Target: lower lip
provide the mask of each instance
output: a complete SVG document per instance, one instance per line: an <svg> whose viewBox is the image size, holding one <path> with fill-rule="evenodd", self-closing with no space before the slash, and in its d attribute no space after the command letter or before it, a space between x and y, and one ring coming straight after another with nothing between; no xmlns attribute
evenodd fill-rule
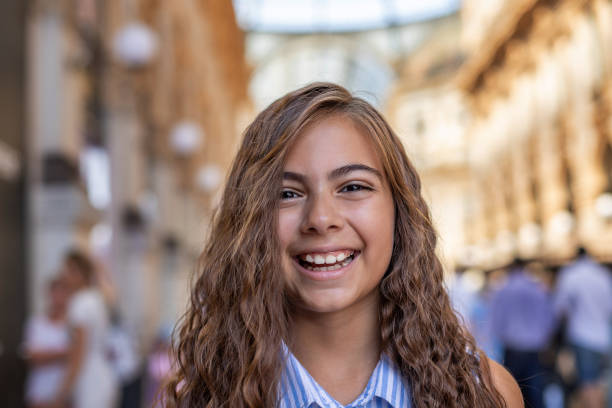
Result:
<svg viewBox="0 0 612 408"><path fill-rule="evenodd" d="M360 255L360 253L355 253L351 262L347 265L335 270L329 271L313 271L306 268L300 265L298 261L294 259L295 264L297 265L298 269L301 273L307 277L312 280L319 281L325 281L338 279L345 275Z"/></svg>

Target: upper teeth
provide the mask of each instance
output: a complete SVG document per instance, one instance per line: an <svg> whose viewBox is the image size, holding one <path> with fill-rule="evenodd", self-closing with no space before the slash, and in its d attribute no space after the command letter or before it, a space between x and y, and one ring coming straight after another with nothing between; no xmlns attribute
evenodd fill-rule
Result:
<svg viewBox="0 0 612 408"><path fill-rule="evenodd" d="M349 251L347 252L342 252L336 255L330 254L324 255L326 254L308 254L302 257L305 261L319 265L327 264L330 265L344 260L353 254L353 251Z"/></svg>

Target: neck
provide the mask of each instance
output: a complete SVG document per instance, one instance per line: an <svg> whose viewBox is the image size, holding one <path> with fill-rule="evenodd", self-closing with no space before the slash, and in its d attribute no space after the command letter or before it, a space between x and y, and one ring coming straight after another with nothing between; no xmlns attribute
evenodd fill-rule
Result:
<svg viewBox="0 0 612 408"><path fill-rule="evenodd" d="M353 401L365 387L380 357L379 295L377 291L370 296L344 310L328 313L317 313L306 311L294 311L291 330L293 337L290 348L292 352L311 375L326 391L340 402L345 404Z"/></svg>
<svg viewBox="0 0 612 408"><path fill-rule="evenodd" d="M76 285L73 289L73 293L77 293L84 290L88 289L90 287L86 284L84 283Z"/></svg>

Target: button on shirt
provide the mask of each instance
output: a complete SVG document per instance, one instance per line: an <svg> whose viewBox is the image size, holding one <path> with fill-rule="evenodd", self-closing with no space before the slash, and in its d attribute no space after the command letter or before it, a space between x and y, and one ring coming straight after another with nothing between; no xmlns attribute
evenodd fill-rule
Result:
<svg viewBox="0 0 612 408"><path fill-rule="evenodd" d="M410 408L411 406L411 398L408 384L399 371L386 356L382 357L375 368L364 391L351 403L345 406L333 399L311 376L290 351L285 348L285 365L281 379L280 390L280 408Z"/></svg>

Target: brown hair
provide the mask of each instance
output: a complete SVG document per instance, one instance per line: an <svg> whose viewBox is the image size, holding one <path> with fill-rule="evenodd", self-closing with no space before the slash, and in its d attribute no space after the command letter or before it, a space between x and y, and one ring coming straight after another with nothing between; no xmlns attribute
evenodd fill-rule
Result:
<svg viewBox="0 0 612 408"><path fill-rule="evenodd" d="M282 272L277 261L280 251L277 234L278 200L285 157L290 144L309 125L329 115L345 115L361 127L374 141L391 188L396 210L394 246L389 267L379 286L382 300L380 312L382 348L409 381L414 407L499 407L505 405L501 396L492 386L488 365L479 363L485 356L479 353L471 336L463 330L451 308L443 283L442 265L435 254L436 236L427 206L421 195L420 179L407 157L401 143L385 120L371 105L339 86L327 83L315 83L281 97L263 111L246 130L242 144L233 164L221 202L213 221L210 238L201 256L200 273L192 290L190 306L181 323L178 342L175 347L177 362L176 373L166 387L166 403L171 406L188 407L272 407L278 405L278 384L282 368L281 343L287 336L289 316Z"/></svg>
<svg viewBox="0 0 612 408"><path fill-rule="evenodd" d="M81 274L85 281L88 285L92 284L94 279L94 264L87 255L83 252L77 249L72 249L65 255L64 260L65 264L68 265L73 266L75 271Z"/></svg>

